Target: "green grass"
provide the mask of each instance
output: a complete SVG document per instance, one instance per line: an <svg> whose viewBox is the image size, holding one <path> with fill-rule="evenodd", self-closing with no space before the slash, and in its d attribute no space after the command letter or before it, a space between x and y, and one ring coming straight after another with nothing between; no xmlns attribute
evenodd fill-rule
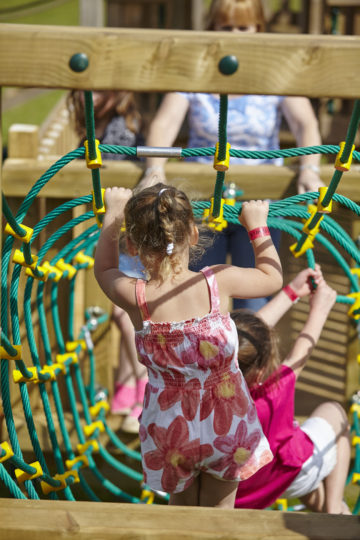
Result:
<svg viewBox="0 0 360 540"><path fill-rule="evenodd" d="M9 12L4 11L8 9L33 3L33 0L1 0L0 5L0 22L8 23L25 24L63 25L75 26L79 24L79 11L78 0L68 0L64 2L59 1L58 4L49 4L49 6L45 3L41 11L34 8L30 9L28 14L25 14L25 8L23 11Z"/></svg>

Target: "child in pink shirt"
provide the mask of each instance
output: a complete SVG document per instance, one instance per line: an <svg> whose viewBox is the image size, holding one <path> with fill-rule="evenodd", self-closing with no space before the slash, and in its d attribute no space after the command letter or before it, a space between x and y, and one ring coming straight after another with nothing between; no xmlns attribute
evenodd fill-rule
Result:
<svg viewBox="0 0 360 540"><path fill-rule="evenodd" d="M232 317L237 327L239 342L239 366L249 386L264 433L269 441L274 459L248 479L240 483L237 491L235 508L264 508L271 505L279 496L299 498L310 510L321 512L350 514L343 496L350 458L349 426L345 412L338 402L327 402L319 405L300 427L294 419L295 383L319 338L328 315L336 299L336 292L327 285L318 266L304 270L266 305L255 314L247 310L233 311ZM310 294L310 310L304 326L284 362L280 363L275 337L271 327L283 316L297 299Z"/></svg>

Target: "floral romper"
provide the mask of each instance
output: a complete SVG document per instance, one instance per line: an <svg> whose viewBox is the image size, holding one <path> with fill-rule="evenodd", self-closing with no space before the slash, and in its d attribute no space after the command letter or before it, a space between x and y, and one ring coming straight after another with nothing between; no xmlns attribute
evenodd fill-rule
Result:
<svg viewBox="0 0 360 540"><path fill-rule="evenodd" d="M138 279L136 283L136 299L143 318L143 329L136 332L136 344L140 362L148 368L149 381L146 387L142 414L140 418L140 437L144 480L152 489L172 493L179 493L188 488L201 471L223 480L236 481L247 479L263 466L272 460L273 456L258 419L255 407L242 374L237 365L238 341L236 327L229 314L222 315L219 309L219 297L216 279L210 268L206 267L202 271L208 284L212 311L203 317L179 322L151 322L145 298L145 281Z"/></svg>

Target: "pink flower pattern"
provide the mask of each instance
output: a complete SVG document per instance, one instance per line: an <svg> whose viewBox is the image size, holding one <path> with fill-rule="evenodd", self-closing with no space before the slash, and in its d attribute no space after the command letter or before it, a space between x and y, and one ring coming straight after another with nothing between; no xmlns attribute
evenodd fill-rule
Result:
<svg viewBox="0 0 360 540"><path fill-rule="evenodd" d="M140 361L148 368L149 380L145 391L143 412L141 416L140 437L144 477L148 485L156 490L178 493L190 486L196 476L203 471L225 480L240 480L248 477L272 459L272 454L256 414L256 410L243 377L237 365L237 332L229 314L221 315L216 279L209 268L202 270L208 283L211 303L211 312L203 317L174 323L153 323L149 317L146 304L144 282L138 279L136 292L138 304L144 316L143 329L136 332L136 344Z"/></svg>

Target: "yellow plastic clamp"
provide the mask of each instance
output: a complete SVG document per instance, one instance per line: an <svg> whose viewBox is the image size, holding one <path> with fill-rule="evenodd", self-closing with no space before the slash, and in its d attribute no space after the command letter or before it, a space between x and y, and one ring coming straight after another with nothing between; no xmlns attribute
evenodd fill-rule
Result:
<svg viewBox="0 0 360 540"><path fill-rule="evenodd" d="M20 225L22 229L24 229L26 232L25 236L21 236L16 233L15 232L12 228L8 222L5 227L5 231L6 233L11 235L16 238L25 243L29 243L32 237L33 233L33 229L22 224Z"/></svg>
<svg viewBox="0 0 360 540"><path fill-rule="evenodd" d="M52 281L57 282L62 278L63 272L55 266L51 265L48 261L44 261L41 267L42 269L46 271L48 276ZM51 274L56 274L52 277Z"/></svg>
<svg viewBox="0 0 360 540"><path fill-rule="evenodd" d="M27 367L27 370L31 372L32 376L28 378L24 376L23 375L20 370L17 369L13 370L13 379L15 383L26 382L39 382L37 367Z"/></svg>
<svg viewBox="0 0 360 540"><path fill-rule="evenodd" d="M211 201L211 205L210 209L204 209L202 222L208 226L208 227L217 231L221 231L227 227L227 222L223 216L224 209L223 208L225 200L221 198L221 205L220 209L219 216L215 218L212 215L214 203L214 199L212 196Z"/></svg>
<svg viewBox="0 0 360 540"><path fill-rule="evenodd" d="M34 255L32 255L32 260L34 261L30 264L26 263L24 255L18 248L14 252L12 260L13 262L21 265L28 268L35 269L38 260L38 256Z"/></svg>
<svg viewBox="0 0 360 540"><path fill-rule="evenodd" d="M68 272L67 279L71 280L75 275L77 271L75 267L74 267L68 263L65 263L64 259L60 259L56 264L55 266L61 271L64 273L66 271Z"/></svg>
<svg viewBox="0 0 360 540"><path fill-rule="evenodd" d="M56 357L56 362L57 362L62 365L69 365L78 363L78 357L77 353L73 352L66 352L68 353L61 354L57 354ZM66 362L70 359L72 360L67 364Z"/></svg>
<svg viewBox="0 0 360 540"><path fill-rule="evenodd" d="M295 251L296 247L297 247L298 243L296 243L290 246L290 250L293 254L295 258L297 258L304 254L308 249L312 249L314 247L313 245L312 238L314 237L308 236L305 241L301 247L298 251Z"/></svg>
<svg viewBox="0 0 360 540"><path fill-rule="evenodd" d="M351 306L348 312L348 316L349 316L356 320L360 319L360 313L356 313L356 315L354 312L360 309L360 292L354 292L356 293L351 293L347 295L347 297L356 299L355 300L354 302Z"/></svg>
<svg viewBox="0 0 360 540"><path fill-rule="evenodd" d="M95 195L93 190L91 191L93 199L92 200L92 204L93 212L95 216L96 222L99 228L103 227L102 226L102 223L99 217L100 214L105 214L106 211L105 204L104 200L105 188L101 188L102 207L98 208L97 209L95 202Z"/></svg>
<svg viewBox="0 0 360 540"><path fill-rule="evenodd" d="M323 214L317 222L315 226L310 229L309 226L314 217L317 212L315 209L315 211L311 213L310 217L304 222L304 225L302 231L312 238L313 239L319 231L320 227L320 224L323 219Z"/></svg>
<svg viewBox="0 0 360 540"><path fill-rule="evenodd" d="M73 260L79 264L87 264L87 268L92 268L94 265L94 258L85 254L83 251L81 251L77 253Z"/></svg>
<svg viewBox="0 0 360 540"><path fill-rule="evenodd" d="M323 214L327 214L332 212L332 200L330 200L330 203L325 207L321 204L324 199L328 190L328 186L321 186L323 187L319 187L319 196L317 206L317 210L318 212Z"/></svg>
<svg viewBox="0 0 360 540"><path fill-rule="evenodd" d="M143 489L141 493L140 500L144 502L146 504L152 504L154 500L154 492L151 492L153 491L147 489Z"/></svg>
<svg viewBox="0 0 360 540"><path fill-rule="evenodd" d="M352 439L352 446L356 446L358 443L360 446L360 436L354 436Z"/></svg>
<svg viewBox="0 0 360 540"><path fill-rule="evenodd" d="M279 499L277 499L276 502L277 508L281 509L283 511L287 511L288 507L288 503L287 499L281 498Z"/></svg>
<svg viewBox="0 0 360 540"><path fill-rule="evenodd" d="M15 349L16 349L17 352L16 356L12 356L8 353L4 347L0 346L0 356L1 360L7 359L8 360L20 360L22 357L22 346L20 345L12 345L14 344L10 345Z"/></svg>
<svg viewBox="0 0 360 540"><path fill-rule="evenodd" d="M0 458L0 463L1 463L11 458L14 454L13 450L7 442L4 442L0 444L0 446L5 453L5 455L1 457Z"/></svg>
<svg viewBox="0 0 360 540"><path fill-rule="evenodd" d="M41 481L41 486L42 490L45 495L49 494L50 492L59 491L66 488L67 487L66 480L69 477L73 477L74 481L74 483L78 483L80 481L79 478L78 471L75 469L66 472L62 474L56 474L53 478L60 481L61 485L57 487L52 486L44 481Z"/></svg>
<svg viewBox="0 0 360 540"><path fill-rule="evenodd" d="M360 473L353 473L352 478L352 483L355 484L360 481Z"/></svg>
<svg viewBox="0 0 360 540"><path fill-rule="evenodd" d="M99 412L103 410L106 412L107 412L110 410L110 406L107 401L103 400L102 400L98 402L93 406L89 408L90 415L94 418L95 418L98 416Z"/></svg>
<svg viewBox="0 0 360 540"><path fill-rule="evenodd" d="M102 421L100 420L97 421L92 423L88 425L85 425L83 430L86 437L90 437L94 433L97 428L101 432L105 431L105 427Z"/></svg>
<svg viewBox="0 0 360 540"><path fill-rule="evenodd" d="M72 352L74 351L80 346L82 350L86 350L86 342L84 339L80 339L75 341L70 341L66 342L65 347L67 352Z"/></svg>
<svg viewBox="0 0 360 540"><path fill-rule="evenodd" d="M56 369L60 369L64 374L66 371L66 366L59 363L55 363L51 365L44 365L42 369L40 370L39 374L45 375L46 374L50 374L50 378L48 380L52 381L56 380ZM33 381L37 383L43 382L47 382L39 379L38 381Z"/></svg>
<svg viewBox="0 0 360 540"><path fill-rule="evenodd" d="M42 276L38 276L34 274L33 270L30 268L26 268L26 272L25 270L26 275L38 280L39 281L46 282L48 278L49 270L43 265L39 265L35 268L44 274Z"/></svg>
<svg viewBox="0 0 360 540"><path fill-rule="evenodd" d="M97 440L95 439L91 439L82 444L78 444L77 447L77 451L80 453L78 454L83 454L90 448L92 452L98 452L99 450L99 444Z"/></svg>
<svg viewBox="0 0 360 540"><path fill-rule="evenodd" d="M355 145L353 145L347 162L345 163L341 161L341 157L346 143L345 144L345 141L339 143L340 148L339 152L337 155L335 162L335 168L339 171L345 172L349 171L352 162L353 154L353 153L355 149Z"/></svg>
<svg viewBox="0 0 360 540"><path fill-rule="evenodd" d="M87 455L83 454L83 455L78 456L71 460L66 460L65 463L68 470L69 470L73 469L74 465L75 465L80 462L81 462L81 468L87 466L89 466L89 461Z"/></svg>
<svg viewBox="0 0 360 540"><path fill-rule="evenodd" d="M102 166L102 162L101 153L99 149L99 144L100 144L99 140L95 139L95 143L96 157L92 159L90 159L88 147L88 140L85 140L84 144L85 148L85 153L86 163L88 168L93 169L99 168Z"/></svg>
<svg viewBox="0 0 360 540"><path fill-rule="evenodd" d="M351 413L352 415L355 411L360 418L360 404L358 403L353 403L350 408L349 412ZM360 355L358 355L358 360L359 362L359 357Z"/></svg>
<svg viewBox="0 0 360 540"><path fill-rule="evenodd" d="M213 166L215 170L224 172L228 170L229 169L230 155L230 150L231 146L228 142L226 145L226 155L224 160L220 160L218 159L219 147L219 143L216 143L216 147Z"/></svg>
<svg viewBox="0 0 360 540"><path fill-rule="evenodd" d="M43 471L41 466L39 462L38 461L34 462L29 464L29 465L37 470L34 474L27 473L21 469L15 469L15 474L18 482L20 483L37 478L43 475Z"/></svg>
<svg viewBox="0 0 360 540"><path fill-rule="evenodd" d="M360 268L356 267L357 268L351 268L350 270L351 274L352 274L358 277L359 279L360 277Z"/></svg>

